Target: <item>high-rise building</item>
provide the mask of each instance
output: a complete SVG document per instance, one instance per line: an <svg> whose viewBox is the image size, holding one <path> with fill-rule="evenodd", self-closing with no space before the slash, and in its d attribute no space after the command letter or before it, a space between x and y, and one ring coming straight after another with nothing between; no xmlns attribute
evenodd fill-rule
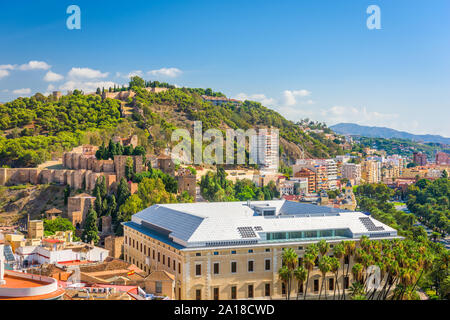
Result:
<svg viewBox="0 0 450 320"><path fill-rule="evenodd" d="M381 180L381 163L377 161L369 160L365 160L367 161L362 162L361 168L361 172L362 178L366 183L379 183Z"/></svg>
<svg viewBox="0 0 450 320"><path fill-rule="evenodd" d="M251 154L257 159L253 159L260 168L261 172L277 172L279 167L279 137L278 130L271 129L270 132L266 129L261 129L256 135L252 135L250 139L251 147Z"/></svg>
<svg viewBox="0 0 450 320"><path fill-rule="evenodd" d="M446 153L442 152L437 152L435 157L435 161L437 165L450 165L450 155Z"/></svg>
<svg viewBox="0 0 450 320"><path fill-rule="evenodd" d="M355 184L360 184L361 178L361 166L360 164L350 163L344 163L342 167L342 178L345 178L351 181Z"/></svg>
<svg viewBox="0 0 450 320"><path fill-rule="evenodd" d="M427 165L427 158L426 154L419 152L414 152L413 155L413 162L420 166L424 166Z"/></svg>

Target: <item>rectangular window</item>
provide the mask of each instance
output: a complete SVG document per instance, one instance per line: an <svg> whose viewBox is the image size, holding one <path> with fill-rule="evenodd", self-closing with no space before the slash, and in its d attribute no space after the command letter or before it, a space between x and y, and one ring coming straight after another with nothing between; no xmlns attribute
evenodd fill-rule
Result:
<svg viewBox="0 0 450 320"><path fill-rule="evenodd" d="M197 289L196 292L196 300L201 300L201 289Z"/></svg>
<svg viewBox="0 0 450 320"><path fill-rule="evenodd" d="M271 269L271 260L269 259L265 259L265 269L266 271L270 271Z"/></svg>
<svg viewBox="0 0 450 320"><path fill-rule="evenodd" d="M271 295L270 288L270 283L266 283L265 286L265 296L268 297Z"/></svg>
<svg viewBox="0 0 450 320"><path fill-rule="evenodd" d="M196 264L196 276L200 276L201 274L201 264Z"/></svg>
<svg viewBox="0 0 450 320"><path fill-rule="evenodd" d="M231 250L231 254L236 254L236 251L234 249L232 252Z"/></svg>
<svg viewBox="0 0 450 320"><path fill-rule="evenodd" d="M298 291L300 294L303 294L303 283L300 283L300 285Z"/></svg>
<svg viewBox="0 0 450 320"><path fill-rule="evenodd" d="M319 281L320 280L316 279L314 281L314 292L318 292L319 290Z"/></svg>
<svg viewBox="0 0 450 320"><path fill-rule="evenodd" d="M284 282L282 282L282 295L286 295L286 287Z"/></svg>
<svg viewBox="0 0 450 320"><path fill-rule="evenodd" d="M157 256L158 254L158 262L160 262L160 252L158 252Z"/></svg>
<svg viewBox="0 0 450 320"><path fill-rule="evenodd" d="M213 294L214 298L214 300L219 300L219 288L214 288Z"/></svg>
<svg viewBox="0 0 450 320"><path fill-rule="evenodd" d="M254 289L253 285L248 285L248 298L253 298L254 296Z"/></svg>
<svg viewBox="0 0 450 320"><path fill-rule="evenodd" d="M197 251L196 256L201 256L201 253L198 253Z"/></svg>
<svg viewBox="0 0 450 320"><path fill-rule="evenodd" d="M216 251L212 254L216 255L220 254Z"/></svg>
<svg viewBox="0 0 450 320"><path fill-rule="evenodd" d="M236 273L237 271L237 262L233 261L232 263L231 261L231 273Z"/></svg>
<svg viewBox="0 0 450 320"><path fill-rule="evenodd" d="M346 255L344 257L344 264L349 264L349 257L350 256Z"/></svg>
<svg viewBox="0 0 450 320"><path fill-rule="evenodd" d="M249 260L248 263L248 272L253 272L254 270L254 262L253 260Z"/></svg>
<svg viewBox="0 0 450 320"><path fill-rule="evenodd" d="M329 278L329 290L334 290L334 280L333 278Z"/></svg>
<svg viewBox="0 0 450 320"><path fill-rule="evenodd" d="M163 266L165 263L165 255L163 255Z"/></svg>
<svg viewBox="0 0 450 320"><path fill-rule="evenodd" d="M265 251L266 252L270 252L270 248L266 248Z"/></svg>
<svg viewBox="0 0 450 320"><path fill-rule="evenodd" d="M219 274L219 263L215 263L214 262L213 269L214 274Z"/></svg>
<svg viewBox="0 0 450 320"><path fill-rule="evenodd" d="M140 252L142 252L142 243L140 243Z"/></svg>
<svg viewBox="0 0 450 320"><path fill-rule="evenodd" d="M236 286L232 286L231 289L231 299L237 299L237 290Z"/></svg>
<svg viewBox="0 0 450 320"><path fill-rule="evenodd" d="M156 281L155 284L155 291L157 294L161 294L162 292L162 282L160 281Z"/></svg>
<svg viewBox="0 0 450 320"><path fill-rule="evenodd" d="M168 267L169 269L171 265L171 260L169 256L168 259L168 265L167 263Z"/></svg>
<svg viewBox="0 0 450 320"><path fill-rule="evenodd" d="M253 253L253 249L249 249L248 252L249 253Z"/></svg>
<svg viewBox="0 0 450 320"><path fill-rule="evenodd" d="M178 273L181 273L181 263L178 263Z"/></svg>
<svg viewBox="0 0 450 320"><path fill-rule="evenodd" d="M155 258L155 250L153 250L153 261Z"/></svg>

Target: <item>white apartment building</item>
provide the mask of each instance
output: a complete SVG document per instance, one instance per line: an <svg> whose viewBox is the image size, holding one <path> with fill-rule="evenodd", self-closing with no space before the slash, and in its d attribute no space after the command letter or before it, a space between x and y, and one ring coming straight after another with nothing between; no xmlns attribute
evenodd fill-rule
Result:
<svg viewBox="0 0 450 320"><path fill-rule="evenodd" d="M361 178L361 166L360 164L350 163L344 163L342 167L342 178L345 178L351 181L355 184L360 184Z"/></svg>
<svg viewBox="0 0 450 320"><path fill-rule="evenodd" d="M270 132L266 129L260 129L256 135L252 135L250 141L251 148L250 153L252 157L257 157L253 159L260 168L260 171L264 173L269 172L277 172L279 167L279 137L278 130L270 130Z"/></svg>

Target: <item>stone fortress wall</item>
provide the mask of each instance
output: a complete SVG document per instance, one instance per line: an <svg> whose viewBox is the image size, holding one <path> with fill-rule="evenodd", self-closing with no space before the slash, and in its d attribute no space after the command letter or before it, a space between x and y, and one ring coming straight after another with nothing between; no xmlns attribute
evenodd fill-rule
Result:
<svg viewBox="0 0 450 320"><path fill-rule="evenodd" d="M49 184L53 183L63 185L69 185L74 189L80 189L92 191L99 176L104 176L108 188L125 176L125 169L127 158L131 157L133 160L134 169L137 174L144 170L144 165L142 160L142 156L114 156L114 160L96 160L95 155L96 147L88 145L84 145L73 150L74 151L63 153L62 162L63 169L15 168L0 168L0 185L37 184Z"/></svg>

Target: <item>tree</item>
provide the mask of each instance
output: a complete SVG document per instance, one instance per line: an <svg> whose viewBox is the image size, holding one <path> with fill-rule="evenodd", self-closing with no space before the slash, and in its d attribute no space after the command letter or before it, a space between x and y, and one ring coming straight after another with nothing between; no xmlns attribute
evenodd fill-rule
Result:
<svg viewBox="0 0 450 320"><path fill-rule="evenodd" d="M128 181L132 181L135 173L134 170L133 159L130 157L128 157L126 161L125 170L125 176Z"/></svg>
<svg viewBox="0 0 450 320"><path fill-rule="evenodd" d="M323 254L319 261L319 269L322 275L321 288L320 287L319 300L320 300L322 292L322 290L326 281L326 275L331 269L331 264L330 257ZM325 301L327 298L327 289L325 284Z"/></svg>
<svg viewBox="0 0 450 320"><path fill-rule="evenodd" d="M278 272L280 279L285 283L286 291L286 299L289 300L291 292L292 285L292 281L294 276L294 271L297 267L298 260L298 256L296 252L291 248L283 249L282 258L282 266Z"/></svg>
<svg viewBox="0 0 450 320"><path fill-rule="evenodd" d="M97 223L97 214L95 210L91 208L88 212L85 223L84 229L82 235L82 240L87 243L89 243L92 241L96 244L98 243L99 239Z"/></svg>
<svg viewBox="0 0 450 320"><path fill-rule="evenodd" d="M66 185L66 187L64 189L64 205L67 206L68 202L68 198L69 198L71 193L71 189L70 185Z"/></svg>
<svg viewBox="0 0 450 320"><path fill-rule="evenodd" d="M126 199L130 196L130 192L128 184L125 178L122 177L119 183L117 190L117 206L121 207L120 206L125 203Z"/></svg>
<svg viewBox="0 0 450 320"><path fill-rule="evenodd" d="M134 76L130 78L129 87L132 88L134 87L143 88L145 87L145 80L138 76Z"/></svg>
<svg viewBox="0 0 450 320"><path fill-rule="evenodd" d="M298 300L300 288L302 287L307 277L308 271L301 265L299 265L294 271L294 277L297 282L297 291L298 289L297 296L297 300Z"/></svg>

